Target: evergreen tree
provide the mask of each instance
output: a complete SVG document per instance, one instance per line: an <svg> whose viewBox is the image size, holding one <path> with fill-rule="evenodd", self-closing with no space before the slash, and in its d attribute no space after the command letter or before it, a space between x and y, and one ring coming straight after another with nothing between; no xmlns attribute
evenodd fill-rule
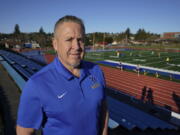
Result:
<svg viewBox="0 0 180 135"><path fill-rule="evenodd" d="M40 35L41 34L45 34L43 27L42 26L39 30Z"/></svg>
<svg viewBox="0 0 180 135"><path fill-rule="evenodd" d="M144 29L139 29L136 34L135 36L135 40L144 41L147 39L148 35Z"/></svg>
<svg viewBox="0 0 180 135"><path fill-rule="evenodd" d="M85 46L88 45L92 45L92 42L91 44L90 40L88 36L85 36L84 42Z"/></svg>
<svg viewBox="0 0 180 135"><path fill-rule="evenodd" d="M21 33L20 30L19 25L17 23L14 28L14 34L20 34Z"/></svg>
<svg viewBox="0 0 180 135"><path fill-rule="evenodd" d="M105 38L105 42L108 44L113 42L113 38L110 36Z"/></svg>
<svg viewBox="0 0 180 135"><path fill-rule="evenodd" d="M130 32L130 28L127 28L125 32L127 39L129 39L131 34Z"/></svg>

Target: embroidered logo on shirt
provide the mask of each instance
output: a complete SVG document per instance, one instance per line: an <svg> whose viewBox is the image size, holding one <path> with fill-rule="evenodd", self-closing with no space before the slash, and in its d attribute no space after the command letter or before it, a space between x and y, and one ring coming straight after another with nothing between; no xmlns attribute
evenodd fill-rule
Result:
<svg viewBox="0 0 180 135"><path fill-rule="evenodd" d="M65 92L59 95L57 95L58 99L62 99L67 93L68 92Z"/></svg>
<svg viewBox="0 0 180 135"><path fill-rule="evenodd" d="M98 83L96 83L92 85L91 88L95 89L96 88L100 86L100 84Z"/></svg>
<svg viewBox="0 0 180 135"><path fill-rule="evenodd" d="M96 88L100 86L100 85L97 81L95 77L91 75L90 77L89 77L92 82L91 88L95 89Z"/></svg>

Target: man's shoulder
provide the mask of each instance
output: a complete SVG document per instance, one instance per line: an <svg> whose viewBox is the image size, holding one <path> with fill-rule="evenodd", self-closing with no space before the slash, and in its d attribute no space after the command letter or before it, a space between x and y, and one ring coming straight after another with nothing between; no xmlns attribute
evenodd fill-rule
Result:
<svg viewBox="0 0 180 135"><path fill-rule="evenodd" d="M97 77L103 78L103 72L101 68L98 64L92 62L84 61L83 60L83 64L86 71L93 75Z"/></svg>
<svg viewBox="0 0 180 135"><path fill-rule="evenodd" d="M53 79L52 75L55 70L51 62L50 64L49 64L44 67L39 71L37 72L29 78L29 79L26 83L24 88L23 91L28 89L28 91L30 91L34 93L38 93L36 92L38 91L42 88L45 88L45 85L44 84L48 83L52 81L53 81Z"/></svg>
<svg viewBox="0 0 180 135"><path fill-rule="evenodd" d="M38 80L46 77L49 76L49 73L53 72L55 68L53 65L53 63L51 63L47 65L37 72L32 76L29 78L32 80Z"/></svg>
<svg viewBox="0 0 180 135"><path fill-rule="evenodd" d="M83 61L83 64L84 68L89 70L90 71L95 71L100 70L100 69L99 65L96 64L92 62L87 61Z"/></svg>

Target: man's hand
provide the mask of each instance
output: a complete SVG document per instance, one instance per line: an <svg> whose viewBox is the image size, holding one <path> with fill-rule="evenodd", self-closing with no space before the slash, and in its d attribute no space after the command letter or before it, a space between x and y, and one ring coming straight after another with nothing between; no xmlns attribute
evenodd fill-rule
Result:
<svg viewBox="0 0 180 135"><path fill-rule="evenodd" d="M107 109L107 105L106 101L103 101L102 108L102 135L108 135L108 124L109 114Z"/></svg>
<svg viewBox="0 0 180 135"><path fill-rule="evenodd" d="M16 127L16 131L17 135L34 135L35 133L35 129L31 128L25 128L18 125Z"/></svg>

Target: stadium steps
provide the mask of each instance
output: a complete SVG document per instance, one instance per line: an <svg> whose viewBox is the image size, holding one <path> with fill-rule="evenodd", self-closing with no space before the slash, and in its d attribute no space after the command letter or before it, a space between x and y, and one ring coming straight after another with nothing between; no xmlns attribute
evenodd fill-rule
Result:
<svg viewBox="0 0 180 135"><path fill-rule="evenodd" d="M19 89L15 83L9 76L9 75L5 70L1 64L0 65L0 107L1 107L0 109L2 113L3 123L4 128L3 133L3 135L16 135L15 130L16 121L17 117L17 110L19 101L20 93Z"/></svg>
<svg viewBox="0 0 180 135"><path fill-rule="evenodd" d="M148 128L157 129L175 129L176 127L161 120L140 110L133 107L131 107L127 104L120 102L117 100L111 97L107 97L109 108L111 118L115 120L121 125L131 130L136 127L142 130L144 130Z"/></svg>

